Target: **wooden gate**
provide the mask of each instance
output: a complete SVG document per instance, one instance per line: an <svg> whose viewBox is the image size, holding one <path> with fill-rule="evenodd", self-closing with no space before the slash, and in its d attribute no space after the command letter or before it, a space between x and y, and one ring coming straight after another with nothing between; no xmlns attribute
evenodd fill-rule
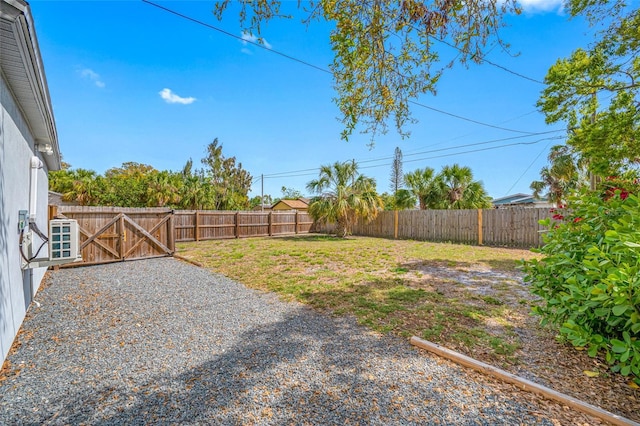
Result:
<svg viewBox="0 0 640 426"><path fill-rule="evenodd" d="M67 266L89 265L156 257L171 256L175 249L175 238L173 228L173 215L171 209L159 208L136 208L60 206L56 212L52 212L56 217L73 219L77 220L79 226L82 261Z"/></svg>

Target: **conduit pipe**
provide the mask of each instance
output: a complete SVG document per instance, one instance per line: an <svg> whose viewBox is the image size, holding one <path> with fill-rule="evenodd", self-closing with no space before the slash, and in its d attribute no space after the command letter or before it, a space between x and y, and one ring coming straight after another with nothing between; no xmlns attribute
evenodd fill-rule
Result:
<svg viewBox="0 0 640 426"><path fill-rule="evenodd" d="M37 191L38 193L37 180L38 170L43 167L43 162L36 156L32 156L30 163L31 172L30 179L30 191L29 214L29 223L35 223L37 214Z"/></svg>

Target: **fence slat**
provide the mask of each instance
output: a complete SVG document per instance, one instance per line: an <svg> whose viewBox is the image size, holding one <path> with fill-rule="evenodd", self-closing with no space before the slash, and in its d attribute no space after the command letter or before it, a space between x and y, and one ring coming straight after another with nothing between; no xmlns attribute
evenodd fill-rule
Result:
<svg viewBox="0 0 640 426"><path fill-rule="evenodd" d="M397 238L425 241L443 241L468 244L480 244L490 246L503 246L523 248L540 247L543 243L541 234L542 228L538 221L552 216L548 208L510 208L506 209L458 210L406 210L397 212L397 231L396 230L396 211L383 211L370 223L357 223L352 230L354 235L388 238L394 238L397 232ZM315 224L315 230L319 232L333 232L334 224Z"/></svg>

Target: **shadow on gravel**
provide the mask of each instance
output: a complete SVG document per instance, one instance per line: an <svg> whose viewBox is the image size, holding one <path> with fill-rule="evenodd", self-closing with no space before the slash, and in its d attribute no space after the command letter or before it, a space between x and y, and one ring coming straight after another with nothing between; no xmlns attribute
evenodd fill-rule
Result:
<svg viewBox="0 0 640 426"><path fill-rule="evenodd" d="M179 275L187 272L187 266L165 260L138 264L107 266L100 270L107 278L102 283L89 278L89 270L64 272L81 283L60 293L63 283L50 286L59 299L47 300L38 315L41 321L31 325L38 337L24 343L15 360L34 364L15 377L0 383L0 423L18 424L306 424L550 424L524 401L491 386L484 380L424 355L400 340L379 336L355 325L352 319L327 317L302 306L278 302L275 298L230 284L218 300L207 300L220 293L221 283L187 303L165 303L162 298L150 299L146 294L162 294L165 298L186 296L206 286L148 279L145 287L131 286L163 265ZM168 269L162 269L157 277L166 277ZM209 279L199 271L196 280Z"/></svg>
<svg viewBox="0 0 640 426"><path fill-rule="evenodd" d="M522 416L537 424L546 424L514 400L502 399L491 391L469 388L470 379L450 369L443 375L416 370L411 363L421 355L393 353L394 365L368 362L389 351L389 345L371 336L354 336L349 328L336 327L326 320L327 329L322 332L303 337L305 320L310 314L303 310L278 323L242 334L242 343L186 372L160 374L147 381L118 386L76 387L76 391L60 398L53 398L40 408L41 413L24 413L23 422L39 424L210 424L434 424L514 424ZM308 348L309 338L323 340L320 350ZM390 378L386 372L381 375L376 374L385 367L399 370ZM365 345L360 353L358 348L359 340ZM46 406L58 408L54 411L45 411Z"/></svg>
<svg viewBox="0 0 640 426"><path fill-rule="evenodd" d="M311 313L303 309L295 314L273 325L248 331L241 336L242 343L198 366L182 373L157 375L151 380L118 387L108 386L95 389L83 389L76 395L71 394L62 399L49 401L60 409L29 420L39 423L104 424L190 423L243 424L257 422L265 424L343 424L347 419L356 423L368 423L377 419L411 420L411 409L401 416L403 395L407 393L406 384L389 382L367 366L367 353L388 351L388 344L371 342L377 339L370 337L354 336L351 329L332 326L333 321L324 321L325 330L308 336L305 322ZM436 391L431 391L431 403L438 407L434 414L456 408ZM359 356L354 358L352 343L357 346L359 339L367 345ZM309 341L322 340L321 350L309 349ZM421 407L422 414L415 414L414 422L424 421L425 407ZM402 391L394 399L394 388ZM415 388L416 396L424 392ZM455 410L444 417L456 415ZM437 378L434 383L444 386Z"/></svg>

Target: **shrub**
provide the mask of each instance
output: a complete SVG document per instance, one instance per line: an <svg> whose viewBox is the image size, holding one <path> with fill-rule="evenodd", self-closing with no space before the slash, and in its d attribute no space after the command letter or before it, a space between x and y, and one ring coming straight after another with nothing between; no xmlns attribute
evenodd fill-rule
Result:
<svg viewBox="0 0 640 426"><path fill-rule="evenodd" d="M524 261L525 279L532 285L532 292L543 299L540 306L534 308L534 312L542 316L542 323L552 323L559 327L560 334L576 347L587 348L590 356L603 355L613 371L625 376L634 375L636 383L640 384L640 204L637 196L626 191L617 190L613 195L602 196L586 192L570 199L566 210L550 219L540 222L549 228L544 237L545 246L539 250L544 256L541 260Z"/></svg>

